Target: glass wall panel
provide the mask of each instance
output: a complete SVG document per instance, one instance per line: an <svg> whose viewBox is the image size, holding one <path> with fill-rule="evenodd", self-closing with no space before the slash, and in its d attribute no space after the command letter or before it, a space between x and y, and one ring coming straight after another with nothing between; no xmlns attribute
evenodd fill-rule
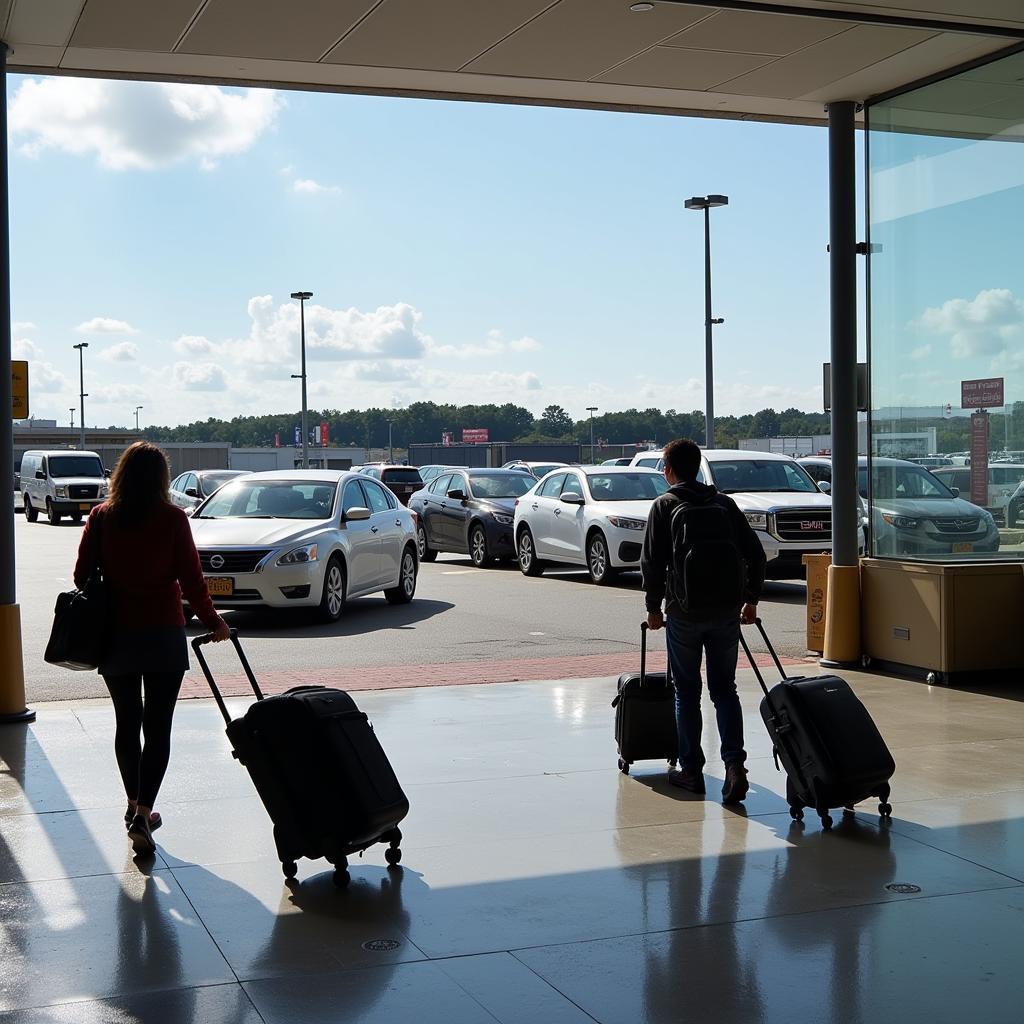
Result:
<svg viewBox="0 0 1024 1024"><path fill-rule="evenodd" d="M871 253L869 258L870 466L861 466L861 492L869 502L870 548L875 556L946 561L1024 558L1024 172L1024 52L872 105L868 112L868 201Z"/></svg>

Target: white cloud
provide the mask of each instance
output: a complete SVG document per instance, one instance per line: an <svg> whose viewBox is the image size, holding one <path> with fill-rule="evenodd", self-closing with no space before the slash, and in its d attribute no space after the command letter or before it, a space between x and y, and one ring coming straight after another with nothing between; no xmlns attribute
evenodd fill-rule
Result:
<svg viewBox="0 0 1024 1024"><path fill-rule="evenodd" d="M227 387L227 377L222 367L214 363L198 363L176 362L172 370L172 378L175 385L179 388L186 391L225 391Z"/></svg>
<svg viewBox="0 0 1024 1024"><path fill-rule="evenodd" d="M413 380L417 376L414 368L399 362L389 361L374 361L372 362L362 362L354 364L354 371L352 375L354 379L367 381L392 382Z"/></svg>
<svg viewBox="0 0 1024 1024"><path fill-rule="evenodd" d="M540 351L542 347L541 343L532 337L526 336L509 342L508 347L510 351L518 353L535 352Z"/></svg>
<svg viewBox="0 0 1024 1024"><path fill-rule="evenodd" d="M295 179L292 186L294 192L298 193L313 194L339 194L341 191L340 187L323 185L312 179Z"/></svg>
<svg viewBox="0 0 1024 1024"><path fill-rule="evenodd" d="M429 338L417 327L422 315L406 302L382 307L365 313L353 308L343 310L307 303L305 314L307 360L418 359L425 354ZM272 297L268 295L251 298L247 307L251 322L249 337L227 342L217 348L232 359L252 369L256 374L287 365L298 368L300 343L299 305L293 301L275 307Z"/></svg>
<svg viewBox="0 0 1024 1024"><path fill-rule="evenodd" d="M201 355L209 353L214 350L214 346L212 342L204 336L182 335L173 344L174 350L180 354L185 355Z"/></svg>
<svg viewBox="0 0 1024 1024"><path fill-rule="evenodd" d="M1017 299L1009 289L988 289L982 291L972 300L958 298L949 300L940 306L926 309L920 317L909 325L913 329L949 336L951 353L954 357L962 359L980 356L998 356L1024 334L1024 301Z"/></svg>
<svg viewBox="0 0 1024 1024"><path fill-rule="evenodd" d="M131 362L136 360L138 355L138 347L135 343L128 341L124 341L108 347L99 352L99 357L107 361L114 362Z"/></svg>
<svg viewBox="0 0 1024 1024"><path fill-rule="evenodd" d="M509 352L519 353L536 352L542 349L541 344L534 338L527 336L511 341L506 341L501 330L491 329L483 342L472 342L461 345L449 344L432 344L429 351L432 355L462 359L486 358Z"/></svg>
<svg viewBox="0 0 1024 1024"><path fill-rule="evenodd" d="M37 326L31 322L12 322L11 329L13 334L22 333L37 330Z"/></svg>
<svg viewBox="0 0 1024 1024"><path fill-rule="evenodd" d="M152 170L190 159L209 170L218 158L246 152L271 125L284 101L273 90L227 90L213 86L64 78L25 80L9 105L11 134L22 141L21 152L34 157L51 148L79 155L95 154L101 165L114 170Z"/></svg>
<svg viewBox="0 0 1024 1024"><path fill-rule="evenodd" d="M140 331L126 322L106 317L95 317L90 320L82 323L74 328L75 332L81 334L125 334L134 335Z"/></svg>
<svg viewBox="0 0 1024 1024"><path fill-rule="evenodd" d="M21 360L33 360L41 357L42 353L38 346L30 339L24 338L12 340L12 357Z"/></svg>
<svg viewBox="0 0 1024 1024"><path fill-rule="evenodd" d="M932 353L932 347L930 344L926 344L913 349L910 354L910 358L914 360L922 360L930 357Z"/></svg>

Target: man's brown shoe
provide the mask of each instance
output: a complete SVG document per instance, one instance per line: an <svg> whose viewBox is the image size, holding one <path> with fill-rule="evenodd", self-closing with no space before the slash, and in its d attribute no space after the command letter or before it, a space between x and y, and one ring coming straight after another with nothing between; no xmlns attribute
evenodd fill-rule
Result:
<svg viewBox="0 0 1024 1024"><path fill-rule="evenodd" d="M742 763L727 764L725 770L725 780L722 790L723 804L734 804L742 802L748 793L749 787L746 769Z"/></svg>
<svg viewBox="0 0 1024 1024"><path fill-rule="evenodd" d="M702 772L685 769L671 770L668 774L668 780L671 785L684 789L694 794L703 795L706 791L704 779Z"/></svg>

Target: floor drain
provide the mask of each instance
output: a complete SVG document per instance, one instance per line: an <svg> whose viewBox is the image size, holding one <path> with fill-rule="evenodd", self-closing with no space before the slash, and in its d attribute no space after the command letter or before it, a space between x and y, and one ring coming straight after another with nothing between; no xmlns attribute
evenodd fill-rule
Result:
<svg viewBox="0 0 1024 1024"><path fill-rule="evenodd" d="M393 951L399 948L400 944L399 940L389 939L374 939L363 943L362 948L367 951L374 952L388 952Z"/></svg>
<svg viewBox="0 0 1024 1024"><path fill-rule="evenodd" d="M922 892L921 887L913 884L905 883L890 883L884 887L889 891L898 894L913 894Z"/></svg>

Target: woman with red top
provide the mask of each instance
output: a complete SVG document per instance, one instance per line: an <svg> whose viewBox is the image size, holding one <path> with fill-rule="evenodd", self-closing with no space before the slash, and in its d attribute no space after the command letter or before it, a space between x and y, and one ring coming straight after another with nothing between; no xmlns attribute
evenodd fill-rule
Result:
<svg viewBox="0 0 1024 1024"><path fill-rule="evenodd" d="M112 698L116 720L115 753L128 800L125 819L135 852L150 854L156 849L151 833L163 822L152 809L169 761L172 718L183 675L189 666L181 594L218 641L229 639L229 627L213 607L185 512L171 505L169 494L169 465L162 450L147 442L135 442L122 454L111 480L109 500L92 510L82 536L73 578L77 587L83 588L98 560L111 598L111 633L99 670Z"/></svg>

